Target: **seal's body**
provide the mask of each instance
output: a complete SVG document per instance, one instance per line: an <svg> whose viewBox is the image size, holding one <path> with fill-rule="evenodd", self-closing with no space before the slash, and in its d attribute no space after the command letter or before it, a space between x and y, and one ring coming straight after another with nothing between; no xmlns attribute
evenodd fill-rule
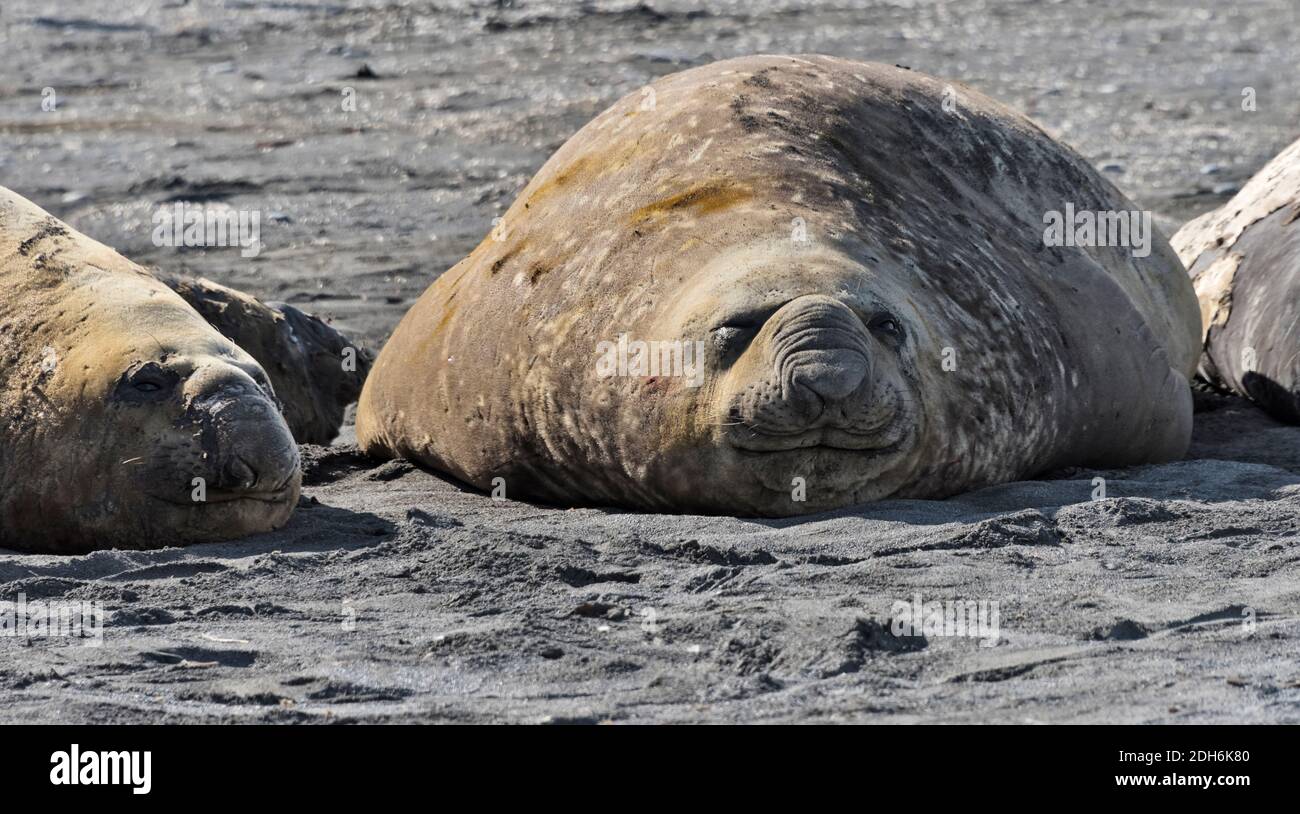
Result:
<svg viewBox="0 0 1300 814"><path fill-rule="evenodd" d="M1295 142L1266 165L1227 204L1186 224L1175 236L1172 242L1190 273L1202 309L1204 350L1199 371L1207 381L1250 398L1280 420L1300 423L1300 224L1300 141Z"/></svg>
<svg viewBox="0 0 1300 814"><path fill-rule="evenodd" d="M233 538L283 525L296 505L301 479L298 452L263 369L246 353L223 336L162 282L102 244L78 233L13 192L0 188L0 463L0 548L69 553L109 547L142 548Z"/></svg>
<svg viewBox="0 0 1300 814"><path fill-rule="evenodd" d="M562 146L529 183L489 238L424 292L379 355L358 407L358 441L371 454L408 457L483 488L567 505L610 504L653 510L787 516L889 497L940 497L1069 465L1114 466L1179 457L1190 439L1191 403L1187 382L1197 356L1197 302L1177 258L1157 234L1146 257L1124 247L1044 246L1045 213L1056 210L1125 211L1135 208L1081 159L1025 119L983 96L906 70L821 56L733 59L666 77L605 111Z"/></svg>

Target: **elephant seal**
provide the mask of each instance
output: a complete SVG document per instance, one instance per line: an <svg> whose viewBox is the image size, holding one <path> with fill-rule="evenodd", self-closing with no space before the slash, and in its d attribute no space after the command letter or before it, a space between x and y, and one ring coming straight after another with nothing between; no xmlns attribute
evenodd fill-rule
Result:
<svg viewBox="0 0 1300 814"><path fill-rule="evenodd" d="M253 357L268 374L292 434L299 443L327 445L337 436L347 407L357 401L374 357L370 351L357 345L322 320L285 303L264 303L251 296L202 278L194 279L158 275L210 324Z"/></svg>
<svg viewBox="0 0 1300 814"><path fill-rule="evenodd" d="M1300 226L1295 225L1300 215L1300 140L1290 145L1250 179L1230 202L1185 224L1171 241L1190 273L1201 307L1203 322L1203 349L1198 372L1209 382L1249 398L1278 419L1300 424Z"/></svg>
<svg viewBox="0 0 1300 814"><path fill-rule="evenodd" d="M1191 399L1188 382L1197 354L1197 305L1188 279L1165 239L1154 234L1146 253L1115 246L1051 245L1043 225L1064 207L1095 213L1136 209L1082 159L1025 118L976 92L904 69L821 56L760 56L728 60L665 77L605 110L556 151L516 199L492 234L423 293L379 354L358 406L357 439L368 454L407 457L494 493L567 505L605 504L657 511L777 516L819 511L890 497L935 498L1071 465L1116 466L1180 457L1190 441Z"/></svg>
<svg viewBox="0 0 1300 814"><path fill-rule="evenodd" d="M121 255L79 233L9 190L0 188L0 428L0 548L72 554L100 548L145 548L233 538L283 525L297 504L301 478L298 449L281 414L266 372L246 353L214 329L175 292Z"/></svg>

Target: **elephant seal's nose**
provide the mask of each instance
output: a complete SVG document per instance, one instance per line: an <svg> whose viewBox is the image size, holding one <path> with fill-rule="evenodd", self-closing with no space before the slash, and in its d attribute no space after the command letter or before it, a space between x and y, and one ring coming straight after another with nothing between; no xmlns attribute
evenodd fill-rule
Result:
<svg viewBox="0 0 1300 814"><path fill-rule="evenodd" d="M827 406L845 399L860 389L871 374L870 346L865 325L853 310L835 298L819 295L808 295L791 300L772 317L776 325L773 341L776 365L790 397L815 409L815 405Z"/></svg>
<svg viewBox="0 0 1300 814"><path fill-rule="evenodd" d="M869 372L868 360L864 354L855 349L832 349L828 350L806 350L797 352L796 359L791 371L791 382L793 386L810 391L827 403L840 401L856 391L866 378Z"/></svg>
<svg viewBox="0 0 1300 814"><path fill-rule="evenodd" d="M232 455L224 468L221 486L232 490L249 491L254 490L260 479L257 471L247 462L237 455Z"/></svg>
<svg viewBox="0 0 1300 814"><path fill-rule="evenodd" d="M217 488L231 492L260 493L279 491L291 482L300 469L300 459L297 446L275 402L245 373L233 367L203 372L203 378L193 377L197 392L191 404L190 414L201 428L203 448L213 463L211 474Z"/></svg>

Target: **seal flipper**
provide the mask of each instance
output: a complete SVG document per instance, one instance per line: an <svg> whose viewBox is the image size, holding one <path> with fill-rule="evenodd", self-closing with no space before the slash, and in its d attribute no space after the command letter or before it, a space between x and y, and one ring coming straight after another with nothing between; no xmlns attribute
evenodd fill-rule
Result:
<svg viewBox="0 0 1300 814"><path fill-rule="evenodd" d="M328 444L337 436L347 406L357 400L373 362L373 352L357 346L322 320L284 303L265 303L243 293L206 280L158 275L159 279L175 291L212 326L255 358L266 370L293 435L299 443Z"/></svg>

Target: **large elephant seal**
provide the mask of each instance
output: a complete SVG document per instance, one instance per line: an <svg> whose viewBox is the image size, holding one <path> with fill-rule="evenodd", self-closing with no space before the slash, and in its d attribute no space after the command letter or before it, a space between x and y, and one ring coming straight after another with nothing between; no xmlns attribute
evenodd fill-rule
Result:
<svg viewBox="0 0 1300 814"><path fill-rule="evenodd" d="M301 477L298 452L264 370L246 353L215 330L174 291L114 251L78 233L13 192L0 189L0 403L0 548L69 553L109 547L144 548L233 538L283 525L296 505Z"/></svg>
<svg viewBox="0 0 1300 814"><path fill-rule="evenodd" d="M1171 241L1191 275L1201 305L1204 331L1200 373L1207 381L1248 397L1279 419L1300 423L1300 224L1300 141L1295 142L1268 163L1227 204L1186 224Z"/></svg>
<svg viewBox="0 0 1300 814"><path fill-rule="evenodd" d="M520 194L490 237L434 283L405 316L376 362L358 407L358 442L372 455L408 457L482 488L562 504L613 504L643 509L785 516L889 497L938 497L1070 465L1115 466L1180 457L1189 443L1192 405L1187 381L1197 354L1197 307L1189 281L1165 240L1154 234L1145 248L1046 245L1050 213L1130 211L1136 209L1081 158L1017 114L976 92L903 69L826 57L762 56L725 61L666 77L603 112L559 149Z"/></svg>

